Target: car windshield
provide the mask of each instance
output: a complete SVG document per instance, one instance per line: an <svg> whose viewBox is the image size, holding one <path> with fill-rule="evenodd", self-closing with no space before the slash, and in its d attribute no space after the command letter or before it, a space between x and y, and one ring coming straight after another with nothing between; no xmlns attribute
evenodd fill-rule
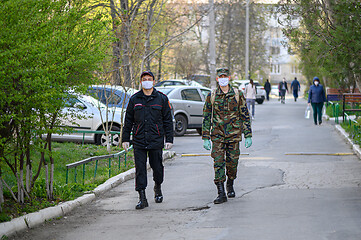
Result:
<svg viewBox="0 0 361 240"><path fill-rule="evenodd" d="M80 99L89 103L96 107L105 108L106 108L106 105L94 98L90 96L88 96L82 95L80 98Z"/></svg>
<svg viewBox="0 0 361 240"><path fill-rule="evenodd" d="M173 90L175 89L173 88L157 88L157 90L165 94L166 95L167 95Z"/></svg>

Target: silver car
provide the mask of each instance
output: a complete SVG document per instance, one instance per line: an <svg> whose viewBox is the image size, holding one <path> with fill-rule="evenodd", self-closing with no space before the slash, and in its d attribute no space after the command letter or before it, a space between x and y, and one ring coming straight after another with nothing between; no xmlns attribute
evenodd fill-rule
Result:
<svg viewBox="0 0 361 240"><path fill-rule="evenodd" d="M124 119L125 113L125 109L123 110L113 107L107 109L104 104L92 97L84 95L71 95L71 97L67 100L66 107L62 109L62 113L64 116L61 120L61 126L69 127L75 131L62 134L52 134L52 140L57 141L61 141L82 142L95 143L99 145L106 145L107 136L103 133L89 133L75 132L76 131L103 131L103 123L105 127L107 121L109 129L112 122L112 126L110 130L120 132L120 127ZM114 134L110 140L112 145L118 145L120 140L119 134Z"/></svg>
<svg viewBox="0 0 361 240"><path fill-rule="evenodd" d="M200 136L202 131L203 108L205 100L207 96L211 91L211 89L205 87L185 86L179 86L175 87L156 87L156 89L162 92L167 95L174 111L175 125L175 136L183 136L187 129L196 129Z"/></svg>

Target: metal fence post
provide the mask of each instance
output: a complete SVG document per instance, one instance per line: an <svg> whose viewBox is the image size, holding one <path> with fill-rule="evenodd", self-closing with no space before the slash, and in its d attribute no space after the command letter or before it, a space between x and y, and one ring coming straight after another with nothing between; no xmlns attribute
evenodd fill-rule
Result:
<svg viewBox="0 0 361 240"><path fill-rule="evenodd" d="M66 184L68 184L68 171L69 171L67 167L66 172Z"/></svg>
<svg viewBox="0 0 361 240"><path fill-rule="evenodd" d="M77 167L75 167L74 171L75 169L75 175L74 173L75 179L75 183L77 183Z"/></svg>
<svg viewBox="0 0 361 240"><path fill-rule="evenodd" d="M96 178L97 168L98 164L98 160L96 160L96 162L94 174L94 180Z"/></svg>
<svg viewBox="0 0 361 240"><path fill-rule="evenodd" d="M86 164L83 164L83 186L85 183L85 168Z"/></svg>
<svg viewBox="0 0 361 240"><path fill-rule="evenodd" d="M109 174L108 175L110 179L111 173L111 158L109 158L109 165L108 166L109 170Z"/></svg>

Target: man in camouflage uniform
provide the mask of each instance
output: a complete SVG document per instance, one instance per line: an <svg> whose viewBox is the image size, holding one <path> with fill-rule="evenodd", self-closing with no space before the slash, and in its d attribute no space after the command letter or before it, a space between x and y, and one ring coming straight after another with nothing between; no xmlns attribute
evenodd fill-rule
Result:
<svg viewBox="0 0 361 240"><path fill-rule="evenodd" d="M242 139L242 131L245 138L245 148L252 146L252 135L250 118L245 99L242 93L232 88L229 83L230 77L228 68L221 68L217 70L217 76L218 88L207 96L203 111L202 138L204 142L203 146L206 150L210 150L212 140L212 150L211 155L214 160L214 166L215 176L214 181L217 187L218 195L214 202L216 204L222 203L227 201L227 197L231 198L235 196L233 185L234 179L236 178L239 155L240 154L239 143ZM224 183L226 179L227 174L227 195L225 194ZM240 97L235 97L237 92Z"/></svg>

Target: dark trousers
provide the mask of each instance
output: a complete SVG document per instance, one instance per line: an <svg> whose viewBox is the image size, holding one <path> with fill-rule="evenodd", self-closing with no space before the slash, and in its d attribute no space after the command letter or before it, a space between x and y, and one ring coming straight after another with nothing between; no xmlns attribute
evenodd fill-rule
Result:
<svg viewBox="0 0 361 240"><path fill-rule="evenodd" d="M322 111L323 105L324 103L322 102L320 103L311 103L313 109L313 113L314 123L317 124L317 117L319 123L322 122Z"/></svg>
<svg viewBox="0 0 361 240"><path fill-rule="evenodd" d="M147 185L147 154L149 158L149 163L153 171L153 179L156 184L162 184L164 177L164 167L162 161L162 149L141 149L135 148L134 151L135 166L136 170L135 189L137 191L146 189Z"/></svg>
<svg viewBox="0 0 361 240"><path fill-rule="evenodd" d="M293 92L293 94L295 101L298 97L298 89L294 89Z"/></svg>
<svg viewBox="0 0 361 240"><path fill-rule="evenodd" d="M269 101L269 97L270 91L266 91L266 97L267 101Z"/></svg>

